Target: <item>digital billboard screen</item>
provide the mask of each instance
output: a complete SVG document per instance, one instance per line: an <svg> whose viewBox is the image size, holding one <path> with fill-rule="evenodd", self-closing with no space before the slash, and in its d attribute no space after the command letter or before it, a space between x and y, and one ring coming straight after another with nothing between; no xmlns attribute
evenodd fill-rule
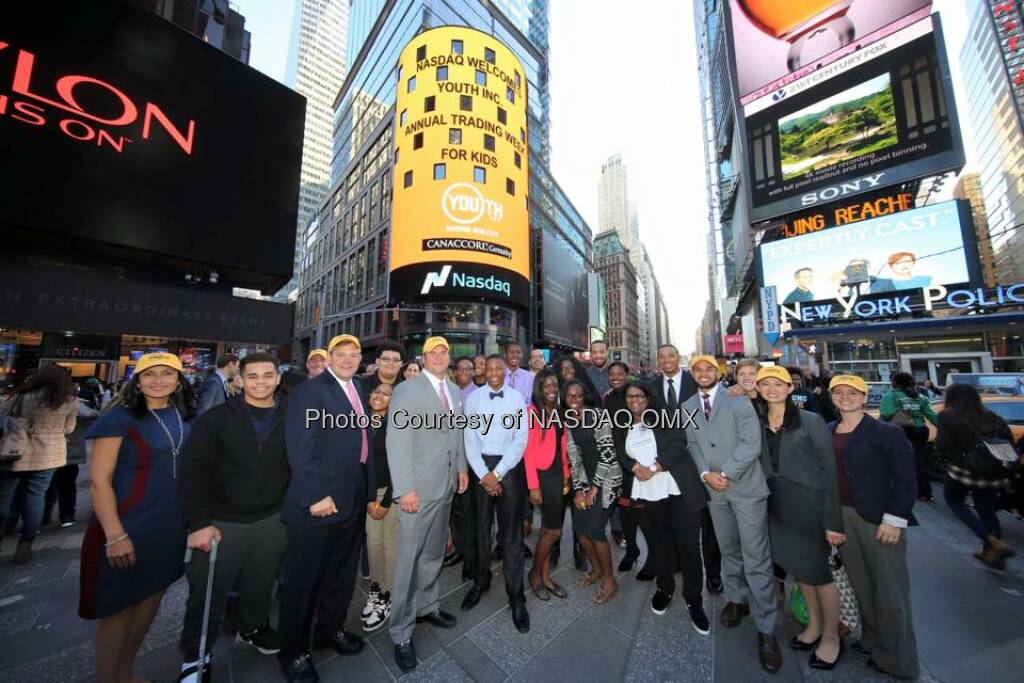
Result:
<svg viewBox="0 0 1024 683"><path fill-rule="evenodd" d="M542 255L543 276L541 282L543 289L543 336L550 343L582 349L588 347L589 312L588 275L584 259L562 238L545 229L543 234Z"/></svg>
<svg viewBox="0 0 1024 683"><path fill-rule="evenodd" d="M794 237L760 244L762 287L776 286L780 304L787 305L859 295L877 294L967 283L977 280L977 254L971 247L975 239L972 223L962 202L950 201Z"/></svg>
<svg viewBox="0 0 1024 683"><path fill-rule="evenodd" d="M392 302L477 301L526 307L529 301L530 253L528 201L527 84L524 67L512 51L491 35L463 27L445 26L418 33L402 50L398 63L399 86L396 107L389 294Z"/></svg>
<svg viewBox="0 0 1024 683"><path fill-rule="evenodd" d="M735 56L737 91L742 103L760 97L831 64L878 41L925 16L930 12L931 0L729 0L729 19Z"/></svg>
<svg viewBox="0 0 1024 683"><path fill-rule="evenodd" d="M28 232L40 231L260 275L237 284L268 287L283 284L292 275L305 109L305 98L153 13L122 0L0 2L0 157L0 185L6 189L0 208L0 225Z"/></svg>
<svg viewBox="0 0 1024 683"><path fill-rule="evenodd" d="M747 147L748 179L746 185L752 223L760 222L867 191L876 190L915 178L960 168L965 161L941 34L935 17L927 17L824 69L743 106L742 128Z"/></svg>

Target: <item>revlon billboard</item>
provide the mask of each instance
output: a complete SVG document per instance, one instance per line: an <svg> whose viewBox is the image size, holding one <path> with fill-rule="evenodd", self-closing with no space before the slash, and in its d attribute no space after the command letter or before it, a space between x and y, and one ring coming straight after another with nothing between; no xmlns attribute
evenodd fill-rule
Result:
<svg viewBox="0 0 1024 683"><path fill-rule="evenodd" d="M291 277L305 105L302 97L161 18L122 0L83 0L71 4L57 0L0 3L0 184L4 189L0 226L30 231L42 231L251 273L265 287Z"/></svg>

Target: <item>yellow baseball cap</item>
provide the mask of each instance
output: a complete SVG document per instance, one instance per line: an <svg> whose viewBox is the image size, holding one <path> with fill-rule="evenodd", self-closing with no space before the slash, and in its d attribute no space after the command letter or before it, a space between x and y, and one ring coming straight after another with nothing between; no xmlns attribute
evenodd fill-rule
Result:
<svg viewBox="0 0 1024 683"><path fill-rule="evenodd" d="M317 348L310 351L307 357L307 362L315 356L320 356L326 360L328 359L328 352L324 349Z"/></svg>
<svg viewBox="0 0 1024 683"><path fill-rule="evenodd" d="M762 366L758 371L756 378L756 382L759 382L764 379L769 378L775 378L787 384L792 384L792 379L790 374L786 368L779 366Z"/></svg>
<svg viewBox="0 0 1024 683"><path fill-rule="evenodd" d="M832 378L829 385L829 392L840 386L848 386L864 394L868 394L868 388L864 379L859 376L853 375L846 374L842 375L837 375Z"/></svg>
<svg viewBox="0 0 1024 683"><path fill-rule="evenodd" d="M440 336L429 337L424 343L422 351L423 355L429 353L439 346L443 346L446 350L450 350L449 344L445 338Z"/></svg>
<svg viewBox="0 0 1024 683"><path fill-rule="evenodd" d="M336 346L343 343L347 343L355 345L357 349L361 351L361 345L360 340L356 336L348 334L334 336L329 342L327 351L330 352Z"/></svg>
<svg viewBox="0 0 1024 683"><path fill-rule="evenodd" d="M690 366L691 370L699 363L704 362L709 364L717 370L720 370L718 361L714 356L708 355L695 355L690 360Z"/></svg>
<svg viewBox="0 0 1024 683"><path fill-rule="evenodd" d="M181 361L175 354L163 352L144 354L135 365L134 374L138 374L153 367L160 366L167 366L181 372L183 368Z"/></svg>

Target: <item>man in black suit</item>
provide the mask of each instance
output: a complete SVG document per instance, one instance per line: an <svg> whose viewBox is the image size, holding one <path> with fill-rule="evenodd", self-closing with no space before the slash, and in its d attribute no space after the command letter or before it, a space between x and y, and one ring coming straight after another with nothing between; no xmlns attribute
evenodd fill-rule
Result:
<svg viewBox="0 0 1024 683"><path fill-rule="evenodd" d="M210 409L225 402L229 396L228 385L239 372L239 357L233 354L226 354L216 358L216 370L210 374L200 387L199 392L200 404L197 412L197 416L201 415Z"/></svg>
<svg viewBox="0 0 1024 683"><path fill-rule="evenodd" d="M655 410L665 410L680 411L682 404L697 392L697 386L691 374L682 368L679 350L672 344L664 344L657 349L657 360L661 373L650 386L654 394ZM705 506L703 513L704 518L702 526L701 543L705 574L708 590L714 594L719 594L724 590L721 578L721 555L710 516ZM686 422L685 416L681 424Z"/></svg>
<svg viewBox="0 0 1024 683"><path fill-rule="evenodd" d="M376 491L374 468L366 465L370 453L367 423L370 413L354 380L362 355L359 339L346 333L333 338L328 346L329 365L324 373L297 387L289 400L286 419L286 445L292 476L281 517L287 527L288 543L283 566L284 585L279 622L281 668L287 682L312 683L319 680L309 652L311 634L314 649L334 648L341 655L353 655L363 650L364 640L343 630L347 611L353 595L367 508Z"/></svg>

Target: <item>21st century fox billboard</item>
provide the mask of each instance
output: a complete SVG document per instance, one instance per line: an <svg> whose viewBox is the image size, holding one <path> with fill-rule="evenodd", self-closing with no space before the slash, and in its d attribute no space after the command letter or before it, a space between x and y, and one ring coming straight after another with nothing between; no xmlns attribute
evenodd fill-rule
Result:
<svg viewBox="0 0 1024 683"><path fill-rule="evenodd" d="M806 55L794 57L792 49L799 47L792 31L773 37L776 43L791 45L789 64L784 53L756 53L763 62L782 61L782 66L753 78L750 46L736 39L730 44L738 103L739 135L745 148L746 170L743 180L753 224L860 193L963 167L964 156L939 17L929 15L927 3L843 0L791 4L815 5L820 11L814 20L824 34L838 32L847 45L810 66L799 66ZM750 14L750 2L732 0L730 20L734 30L770 13ZM780 70L783 74L767 85L760 82ZM861 38L858 27L872 32ZM859 9L857 24L849 19ZM891 19L892 23L879 26L879 22ZM761 25L761 33L773 29Z"/></svg>
<svg viewBox="0 0 1024 683"><path fill-rule="evenodd" d="M488 34L462 27L440 27L420 33L405 46L399 58L398 68L390 264L390 296L394 301L415 302L466 300L527 306L529 298L530 264L528 198L527 85L524 67L511 50Z"/></svg>

